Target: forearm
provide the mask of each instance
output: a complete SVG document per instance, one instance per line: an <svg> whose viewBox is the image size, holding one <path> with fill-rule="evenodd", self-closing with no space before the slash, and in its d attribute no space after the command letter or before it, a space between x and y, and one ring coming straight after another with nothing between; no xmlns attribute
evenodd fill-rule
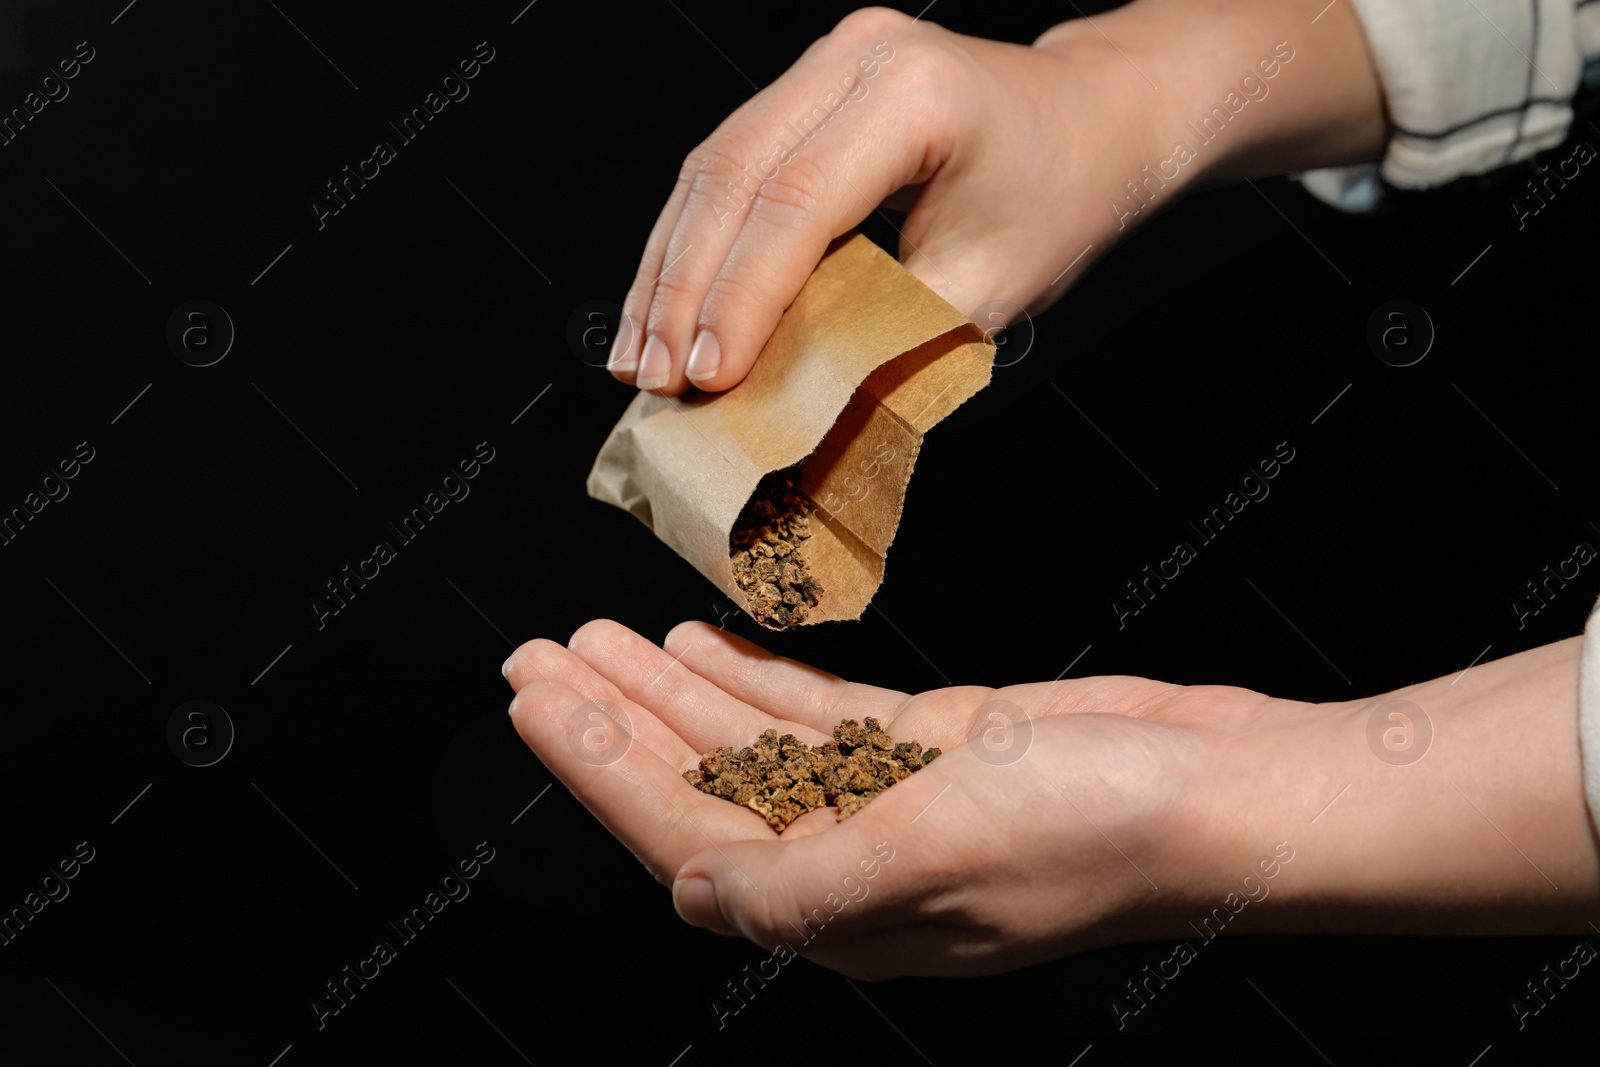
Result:
<svg viewBox="0 0 1600 1067"><path fill-rule="evenodd" d="M1268 884L1268 893L1240 924L1242 929L1395 933L1521 933L1584 930L1600 890L1600 855L1584 792L1578 734L1578 667L1581 638L1573 638L1367 700L1280 711L1271 707L1228 745L1231 764L1219 778L1210 825L1218 863L1213 893L1220 899L1275 842L1288 841L1296 856Z"/></svg>
<svg viewBox="0 0 1600 1067"><path fill-rule="evenodd" d="M1327 706L1266 700L1247 726L1215 735L1194 775L1202 810L1175 821L1157 848L1170 892L1134 908L1133 927L1185 936L1215 908L1240 918L1234 929L1422 933L1510 933L1583 929L1600 891L1600 852L1584 793L1578 731L1578 656L1582 641L1575 638L1367 700ZM1377 160L1388 136L1382 91L1361 25L1350 3L1322 0L1138 0L1105 15L1062 23L1035 44L1093 69L1104 86L1111 130L1148 159L1163 197L1197 180L1256 176ZM1385 748L1410 736L1414 747L1431 731L1425 755Z"/></svg>
<svg viewBox="0 0 1600 1067"><path fill-rule="evenodd" d="M1388 132L1381 89L1362 29L1350 3L1321 0L1137 0L1106 15L1063 23L1042 36L1035 46L1053 50L1110 48L1126 69L1106 68L1124 81L1127 95L1140 98L1136 110L1164 150L1182 144L1194 155L1188 179L1252 177L1380 159Z"/></svg>

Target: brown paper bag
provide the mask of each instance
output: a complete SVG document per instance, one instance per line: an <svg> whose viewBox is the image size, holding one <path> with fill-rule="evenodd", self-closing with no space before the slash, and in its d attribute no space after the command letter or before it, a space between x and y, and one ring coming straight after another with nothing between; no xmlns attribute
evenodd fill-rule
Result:
<svg viewBox="0 0 1600 1067"><path fill-rule="evenodd" d="M883 580L886 552L896 532L911 471L925 432L989 382L995 349L986 334L861 234L836 239L787 311L744 382L723 393L667 398L638 394L604 443L587 480L588 495L628 510L749 613L746 596L735 584L730 563L730 532L763 475L801 463L800 487L815 503L810 535L800 551L823 590L804 623L858 619Z"/></svg>

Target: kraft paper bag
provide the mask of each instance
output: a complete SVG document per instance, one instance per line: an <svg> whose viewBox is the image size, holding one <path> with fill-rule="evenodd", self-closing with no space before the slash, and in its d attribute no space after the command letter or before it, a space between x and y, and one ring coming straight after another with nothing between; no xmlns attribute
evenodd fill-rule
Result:
<svg viewBox="0 0 1600 1067"><path fill-rule="evenodd" d="M753 617L747 598L736 584L730 562L730 533L764 474L800 465L799 487L814 501L810 535L799 550L823 589L801 625L859 618L884 578L886 553L896 533L909 479L925 433L990 381L995 347L986 334L862 235L852 234L835 240L779 323L745 381L724 393L665 398L639 392L610 433L587 479L588 495L629 511Z"/></svg>

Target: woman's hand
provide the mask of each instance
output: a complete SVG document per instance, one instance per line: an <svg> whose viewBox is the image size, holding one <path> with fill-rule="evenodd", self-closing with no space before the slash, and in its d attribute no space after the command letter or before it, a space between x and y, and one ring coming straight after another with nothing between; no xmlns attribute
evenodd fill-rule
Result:
<svg viewBox="0 0 1600 1067"><path fill-rule="evenodd" d="M623 307L633 329L621 331L612 373L622 380L668 396L688 389L725 390L743 379L782 314L806 281L831 239L853 228L899 189L916 199L902 228L900 258L910 271L965 313L994 298L1031 303L1078 253L1104 231L1105 199L1141 166L1132 160L1139 137L1123 137L1119 151L1110 128L1117 115L1093 102L1137 91L1132 70L1113 70L1097 55L1075 60L1057 53L959 35L887 8L856 11L805 52L791 69L735 112L689 154L647 244Z"/></svg>
<svg viewBox="0 0 1600 1067"><path fill-rule="evenodd" d="M901 230L899 257L912 273L985 328L1001 325L1018 306L1038 311L1053 302L1117 239L1204 175L1263 173L1376 158L1384 139L1381 99L1359 27L1347 4L1323 13L1309 0L1140 0L1107 15L1057 25L1031 47L964 36L885 8L858 10L810 47L785 74L734 112L687 157L641 257L610 366L617 378L662 395L729 388L741 380L832 239L854 227L885 201L910 208ZM1189 128L1218 107L1217 134L1202 142Z"/></svg>
<svg viewBox="0 0 1600 1067"><path fill-rule="evenodd" d="M699 622L679 625L661 648L611 621L582 627L567 647L542 639L521 646L506 663L516 729L543 761L672 893L685 920L860 977L991 973L1115 941L1212 938L1223 929L1480 932L1580 930L1600 884L1600 865L1584 802L1576 739L1576 638L1370 700L1320 705L1273 699L1246 690L1106 676L994 688L965 685L913 695L840 680ZM936 762L884 792L843 823L830 808L805 814L778 836L756 812L694 790L682 777L713 746L749 744L767 727L820 744L839 720L873 716L896 738L946 750Z"/></svg>
<svg viewBox="0 0 1600 1067"><path fill-rule="evenodd" d="M902 972L945 974L994 972L1135 934L1128 921L1204 893L1192 845L1208 833L1203 815L1217 766L1214 752L1273 705L1298 715L1304 707L1222 687L1186 687L1133 678L1096 678L994 688L963 686L911 695L849 682L777 656L702 623L675 628L662 649L615 623L595 622L578 631L568 648L543 640L524 645L508 662L517 729L543 760L663 883L672 885L679 912L691 923L745 936L769 949L783 943L847 974L871 978ZM778 836L755 811L697 792L681 778L713 746L750 744L767 727L820 744L842 718L878 717L895 738L944 748L944 756L839 823L834 809L810 812Z"/></svg>

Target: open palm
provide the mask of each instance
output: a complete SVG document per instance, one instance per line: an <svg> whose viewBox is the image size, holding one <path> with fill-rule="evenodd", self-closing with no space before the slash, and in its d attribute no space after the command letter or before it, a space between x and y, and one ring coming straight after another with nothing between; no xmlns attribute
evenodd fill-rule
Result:
<svg viewBox="0 0 1600 1067"><path fill-rule="evenodd" d="M1181 900L1186 858L1170 844L1199 808L1196 795L1216 773L1207 745L1254 720L1268 698L1238 688L1177 686L1138 678L1102 677L1004 687L955 686L914 695L852 682L777 656L704 623L680 624L661 648L616 623L596 621L577 631L568 647L540 639L518 648L505 671L517 694L510 711L520 735L563 782L673 893L680 914L689 921L772 948L783 945L852 976L983 973L1007 969L1101 943L1141 936L1142 923ZM809 812L779 835L755 812L692 789L681 776L711 747L749 744L768 727L819 745L841 719L877 717L896 738L941 747L947 754L841 823L832 808Z"/></svg>

